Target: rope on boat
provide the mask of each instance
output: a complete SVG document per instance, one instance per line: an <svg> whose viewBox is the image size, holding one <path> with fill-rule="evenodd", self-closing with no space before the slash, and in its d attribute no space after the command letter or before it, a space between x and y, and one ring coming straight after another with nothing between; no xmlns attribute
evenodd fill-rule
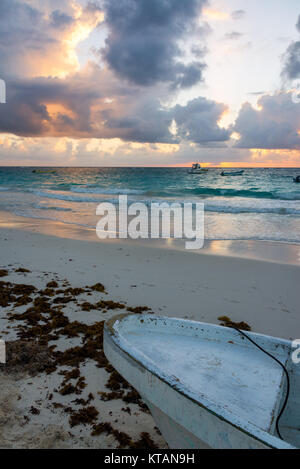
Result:
<svg viewBox="0 0 300 469"><path fill-rule="evenodd" d="M290 392L290 380L288 372L284 364L282 363L275 357L260 346L246 334L242 331L236 327L232 327L260 350L271 358L279 364L282 368L285 374L286 378L286 383L287 383L285 400L276 420L276 430L278 435L281 440L284 440L280 432L279 427L279 422L282 416L287 404Z"/></svg>

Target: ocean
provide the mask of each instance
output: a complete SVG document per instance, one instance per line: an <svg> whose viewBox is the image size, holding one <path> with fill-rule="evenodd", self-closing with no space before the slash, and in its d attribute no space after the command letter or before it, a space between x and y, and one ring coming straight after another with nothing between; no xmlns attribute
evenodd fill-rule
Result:
<svg viewBox="0 0 300 469"><path fill-rule="evenodd" d="M300 169L285 168L275 169L245 169L243 176L229 177L221 177L221 169L214 168L200 175L189 175L187 168L47 168L40 168L18 167L0 167L0 210L8 211L19 216L59 221L65 223L91 228L95 227L99 217L96 216L96 207L101 202L117 203L119 194L128 195L128 202L143 202L148 205L152 202L203 202L205 207L205 240L261 240L294 243L300 244L300 184L293 183L293 178L300 173Z"/></svg>

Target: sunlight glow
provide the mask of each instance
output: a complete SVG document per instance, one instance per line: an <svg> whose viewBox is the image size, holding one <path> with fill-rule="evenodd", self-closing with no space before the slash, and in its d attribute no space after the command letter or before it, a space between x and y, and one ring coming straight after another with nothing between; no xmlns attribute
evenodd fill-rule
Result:
<svg viewBox="0 0 300 469"><path fill-rule="evenodd" d="M227 12L221 11L215 9L209 8L204 8L203 11L203 16L211 20L218 21L225 21L229 19L230 17L230 16Z"/></svg>

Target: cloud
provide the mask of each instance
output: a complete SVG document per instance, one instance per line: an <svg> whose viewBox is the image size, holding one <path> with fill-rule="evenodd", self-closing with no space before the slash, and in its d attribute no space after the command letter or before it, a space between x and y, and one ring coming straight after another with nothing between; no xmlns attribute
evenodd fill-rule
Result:
<svg viewBox="0 0 300 469"><path fill-rule="evenodd" d="M260 96L266 94L266 92L264 91L257 91L253 92L249 92L246 94L253 96Z"/></svg>
<svg viewBox="0 0 300 469"><path fill-rule="evenodd" d="M147 86L162 82L170 83L174 88L189 88L202 80L202 75L205 65L196 58L186 63L184 59L183 51L179 48L179 41L192 34L197 30L197 21L206 0L191 0L184 2L177 0L104 0L106 22L109 32L102 54L106 62L120 77L138 85Z"/></svg>
<svg viewBox="0 0 300 469"><path fill-rule="evenodd" d="M232 19L236 20L240 20L241 19L246 15L246 11L241 9L233 11L231 15Z"/></svg>
<svg viewBox="0 0 300 469"><path fill-rule="evenodd" d="M60 11L61 10L54 10L51 14L51 19L50 26L56 29L63 29L73 23L73 18L65 13Z"/></svg>
<svg viewBox="0 0 300 469"><path fill-rule="evenodd" d="M45 0L42 4L37 0L24 1L4 0L0 4L0 39L0 57L7 68L7 105L0 107L0 132L27 138L44 137L78 139L119 139L125 142L136 142L144 144L176 145L183 141L204 145L222 142L229 138L228 132L220 128L218 123L226 106L201 98L191 101L185 106L163 106L160 99L172 96L173 88L189 88L201 79L204 66L200 61L205 51L199 38L189 48L190 57L195 57L187 62L181 53L177 41L193 31L205 0L189 0L188 5L180 0L138 0L104 1L106 24L109 28L104 55L112 62L109 67L90 62L78 69L74 46L103 20L103 12L97 3L78 3L65 0ZM169 130L175 121L177 132ZM119 49L114 56L114 47Z"/></svg>
<svg viewBox="0 0 300 469"><path fill-rule="evenodd" d="M243 34L239 32L233 31L233 32L225 34L225 39L232 40L237 40L241 38L242 36L243 38Z"/></svg>
<svg viewBox="0 0 300 469"><path fill-rule="evenodd" d="M8 76L21 75L25 77L38 75L43 76L64 76L77 70L79 66L76 53L76 47L80 41L86 38L89 34L103 19L103 12L96 4L88 3L84 6L65 0L59 2L55 0L51 3L47 0L42 2L11 0L1 0L0 5L0 62L3 68L2 75ZM58 8L53 8L54 4Z"/></svg>
<svg viewBox="0 0 300 469"><path fill-rule="evenodd" d="M299 41L295 41L290 44L285 54L285 62L283 71L281 75L289 80L292 80L300 78L300 39ZM296 28L300 34L300 14L297 21Z"/></svg>
<svg viewBox="0 0 300 469"><path fill-rule="evenodd" d="M240 148L265 149L300 149L300 103L293 102L291 93L280 92L274 95L266 95L258 100L258 109L253 108L249 103L244 104L232 129L232 130L240 135L240 138L235 145Z"/></svg>
<svg viewBox="0 0 300 469"><path fill-rule="evenodd" d="M153 165L153 166L190 164L195 161L210 162L215 165L225 161L237 162L248 162L252 154L249 150L233 148L202 148L196 145L186 142L176 145L124 142L118 139L83 139L79 140L68 138L34 138L14 137L10 135L0 135L0 164L5 165L35 165L44 164L56 166L64 165L77 166L120 166Z"/></svg>
<svg viewBox="0 0 300 469"><path fill-rule="evenodd" d="M192 100L184 106L163 107L159 98L161 91L152 88L146 89L124 84L108 70L101 70L98 66L90 64L85 69L64 79L42 77L31 79L10 81L7 96L8 106L0 106L0 132L30 137L44 136L79 138L117 138L127 141L154 143L175 144L185 140L200 144L226 141L229 137L229 132L219 127L218 123L226 109L225 105L203 98ZM176 132L170 130L173 122L175 122Z"/></svg>
<svg viewBox="0 0 300 469"><path fill-rule="evenodd" d="M227 21L229 18L230 20L230 16L227 12L211 8L204 8L203 13L206 18L212 21Z"/></svg>
<svg viewBox="0 0 300 469"><path fill-rule="evenodd" d="M228 109L225 105L203 98L198 98L191 101L185 106L176 105L174 109L174 118L178 127L178 134L181 138L200 144L205 144L215 142L224 142L228 140L230 136L230 132L227 130L219 127L218 123L222 116L222 114Z"/></svg>
<svg viewBox="0 0 300 469"><path fill-rule="evenodd" d="M285 64L283 72L283 75L287 77L289 80L293 80L299 78L300 78L300 41L296 41L296 42L291 43L286 52L286 57Z"/></svg>

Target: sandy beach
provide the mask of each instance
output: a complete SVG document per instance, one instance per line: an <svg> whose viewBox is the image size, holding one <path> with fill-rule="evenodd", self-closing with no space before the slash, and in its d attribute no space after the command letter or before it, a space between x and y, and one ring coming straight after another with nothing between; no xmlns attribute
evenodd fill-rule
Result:
<svg viewBox="0 0 300 469"><path fill-rule="evenodd" d="M299 334L298 287L300 283L300 267L297 263L297 247L294 251L294 263L243 258L232 255L220 255L220 249L214 253L212 248L199 253L160 247L150 242L144 245L128 241L100 242L92 241L94 234L86 234L88 241L73 239L71 230L68 237L51 236L41 233L35 221L28 220L26 230L21 220L9 218L4 223L3 218L0 234L1 303L0 316L0 337L8 342L8 364L1 367L0 376L2 390L0 408L0 446L6 448L152 448L167 448L166 444L160 435L151 416L134 390L117 375L105 360L101 345L103 321L121 312L129 311L178 317L219 324L218 317L227 316L234 321L248 323L253 331L294 340ZM49 232L59 232L57 225L48 223Z"/></svg>

